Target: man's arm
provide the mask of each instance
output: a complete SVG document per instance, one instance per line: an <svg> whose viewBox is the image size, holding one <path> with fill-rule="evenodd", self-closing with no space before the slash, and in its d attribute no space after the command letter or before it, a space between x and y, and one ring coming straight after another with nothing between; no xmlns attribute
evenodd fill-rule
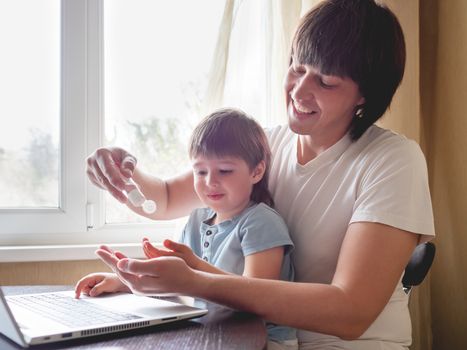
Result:
<svg viewBox="0 0 467 350"><path fill-rule="evenodd" d="M350 225L342 246L336 272L331 284L301 283L234 278L230 276L216 276L204 274L200 277L203 281L195 292L196 296L239 309L253 312L270 321L298 328L335 335L344 339L356 339L369 327L386 305L395 288L416 245L418 236L412 233L381 224L371 223L355 223Z"/></svg>
<svg viewBox="0 0 467 350"><path fill-rule="evenodd" d="M195 208L201 206L201 202L194 189L193 182L193 174L191 170L179 175L164 181L158 178L145 173L136 168L132 178L136 182L147 199L151 199L155 201L157 205L157 209L155 213L149 215L145 213L139 208L134 207L128 201L127 206L134 211L141 215L158 220L166 220L173 219L188 215Z"/></svg>
<svg viewBox="0 0 467 350"><path fill-rule="evenodd" d="M98 149L87 158L87 174L90 181L98 187L109 192L115 198L126 205L132 210L141 215L155 219L172 219L187 215L194 208L200 205L200 201L193 188L193 176L191 170L165 181L144 173L137 168L137 161L135 157L122 148L114 147L104 147ZM140 208L135 207L130 204L124 191L129 178L133 178L146 198L154 200L158 206L156 212L152 215L145 214Z"/></svg>
<svg viewBox="0 0 467 350"><path fill-rule="evenodd" d="M349 227L342 245L336 271L331 284L301 283L205 273L191 269L180 258L170 257L150 260L118 259L104 251L98 251L98 255L114 270L133 292L144 294L164 292L175 292L205 299L237 309L252 312L272 322L303 329L334 335L344 339L356 339L368 328L384 308L391 296L418 241L418 235L392 227L375 223L353 223Z"/></svg>

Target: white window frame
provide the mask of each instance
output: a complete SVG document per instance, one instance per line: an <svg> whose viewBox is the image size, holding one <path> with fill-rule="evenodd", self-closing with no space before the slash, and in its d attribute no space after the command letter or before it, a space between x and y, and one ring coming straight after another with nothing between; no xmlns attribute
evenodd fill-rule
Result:
<svg viewBox="0 0 467 350"><path fill-rule="evenodd" d="M85 157L102 144L104 130L103 95L103 0L61 0L61 73L60 180L60 200L58 209L27 208L23 209L0 209L0 262L20 261L92 259L95 248L100 244L118 244L124 251L130 249L130 255L140 255L138 244L144 236L150 235L153 240L160 241L174 234L179 226L173 222L114 225L105 224L104 193L89 182L85 175Z"/></svg>
<svg viewBox="0 0 467 350"><path fill-rule="evenodd" d="M75 159L83 159L85 155L85 126L82 121L86 111L85 106L86 63L83 59L82 54L86 50L85 29L82 13L85 2L62 0L61 13L61 70L60 123L60 140L59 161L60 165L59 182L60 186L59 195L59 205L58 209L44 208L35 208L1 209L1 220L0 231L3 244L9 233L13 233L12 240L22 239L24 235L37 234L46 234L50 232L60 232L65 233L85 230L85 207L81 205L85 199L85 186L81 175L84 171L84 166Z"/></svg>

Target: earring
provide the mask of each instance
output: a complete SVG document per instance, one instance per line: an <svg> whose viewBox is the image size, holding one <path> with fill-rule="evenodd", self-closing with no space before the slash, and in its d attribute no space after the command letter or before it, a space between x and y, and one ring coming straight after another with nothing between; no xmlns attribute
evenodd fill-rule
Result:
<svg viewBox="0 0 467 350"><path fill-rule="evenodd" d="M355 113L355 117L358 118L362 118L364 114L364 110L363 107L359 107L356 111Z"/></svg>

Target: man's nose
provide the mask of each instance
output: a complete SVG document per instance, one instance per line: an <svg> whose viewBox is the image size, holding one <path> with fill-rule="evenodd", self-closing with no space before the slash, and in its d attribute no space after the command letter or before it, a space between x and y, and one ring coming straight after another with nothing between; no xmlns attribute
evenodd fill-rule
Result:
<svg viewBox="0 0 467 350"><path fill-rule="evenodd" d="M296 80L291 93L292 99L296 101L303 101L312 100L314 97L314 85L312 80L310 76L305 75Z"/></svg>

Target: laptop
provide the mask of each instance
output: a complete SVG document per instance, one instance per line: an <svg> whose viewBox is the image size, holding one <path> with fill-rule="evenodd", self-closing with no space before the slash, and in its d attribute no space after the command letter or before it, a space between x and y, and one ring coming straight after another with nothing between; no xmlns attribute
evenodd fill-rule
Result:
<svg viewBox="0 0 467 350"><path fill-rule="evenodd" d="M32 345L56 342L71 339L117 332L198 317L206 314L207 310L169 301L164 298L154 298L125 293L108 294L94 298L83 296L79 299L74 299L74 291L52 292L5 296L0 287L0 332L21 346L26 347Z"/></svg>

